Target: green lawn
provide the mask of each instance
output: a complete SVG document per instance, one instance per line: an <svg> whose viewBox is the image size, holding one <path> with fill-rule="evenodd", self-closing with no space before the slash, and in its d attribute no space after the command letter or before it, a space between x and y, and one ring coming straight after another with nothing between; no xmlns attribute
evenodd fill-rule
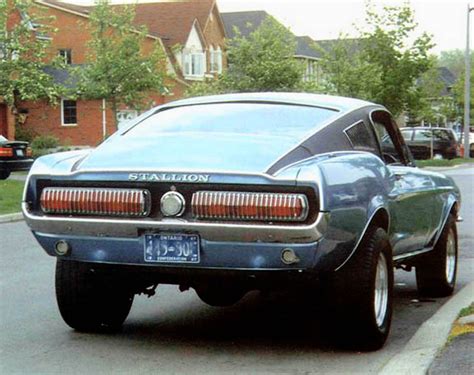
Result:
<svg viewBox="0 0 474 375"><path fill-rule="evenodd" d="M23 190L24 182L8 179L6 180L0 180L0 215L19 212L21 211L21 201Z"/></svg>
<svg viewBox="0 0 474 375"><path fill-rule="evenodd" d="M417 160L416 162L417 166L421 168L428 167L448 167L455 166L460 164L469 163L474 163L474 158L467 159L459 158L454 158L456 159L447 160L449 159Z"/></svg>

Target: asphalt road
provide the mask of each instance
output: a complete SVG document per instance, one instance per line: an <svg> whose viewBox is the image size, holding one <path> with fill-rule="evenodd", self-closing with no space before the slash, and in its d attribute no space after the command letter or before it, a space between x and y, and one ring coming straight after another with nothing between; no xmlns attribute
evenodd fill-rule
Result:
<svg viewBox="0 0 474 375"><path fill-rule="evenodd" d="M176 286L160 286L154 298L136 297L131 313L121 333L101 335L76 333L63 323L57 310L54 293L54 259L45 255L23 222L0 224L0 374L57 373L91 374L104 373L267 373L375 373L402 348L425 320L432 316L445 300L420 300L417 295L414 273L396 272L395 307L392 331L386 346L376 353L360 353L340 350L332 346L322 330L321 314L287 295L265 297L253 292L235 306L224 308L212 308L201 302L192 290L180 294ZM462 215L466 221L459 224L460 254L458 289L474 279L474 167L463 167L448 171L460 186L463 196Z"/></svg>

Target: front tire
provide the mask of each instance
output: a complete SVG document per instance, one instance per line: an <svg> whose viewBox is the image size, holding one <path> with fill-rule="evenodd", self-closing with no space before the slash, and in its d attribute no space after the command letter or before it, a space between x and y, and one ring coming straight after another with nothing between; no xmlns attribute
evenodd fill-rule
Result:
<svg viewBox="0 0 474 375"><path fill-rule="evenodd" d="M134 294L126 290L118 275L113 273L105 274L97 272L85 263L58 259L56 267L56 294L58 306L63 319L70 327L80 331L114 331L120 328L128 315L132 305Z"/></svg>
<svg viewBox="0 0 474 375"><path fill-rule="evenodd" d="M445 297L451 295L454 291L456 279L458 254L458 246L456 222L454 216L450 214L442 233L436 245L433 250L420 259L416 267L416 277L418 290L421 295L431 297Z"/></svg>
<svg viewBox="0 0 474 375"><path fill-rule="evenodd" d="M334 325L337 341L344 346L348 346L355 349L367 351L376 350L383 346L388 336L390 330L392 314L393 278L392 254L387 234L383 228L374 227L369 229L356 252L346 265L335 273L333 281L333 297L335 318Z"/></svg>

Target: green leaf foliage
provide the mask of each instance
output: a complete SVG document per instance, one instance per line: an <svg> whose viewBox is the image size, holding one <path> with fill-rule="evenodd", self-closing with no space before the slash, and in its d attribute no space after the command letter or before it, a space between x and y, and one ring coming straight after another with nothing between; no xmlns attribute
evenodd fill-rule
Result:
<svg viewBox="0 0 474 375"><path fill-rule="evenodd" d="M296 40L290 31L271 17L267 17L258 28L247 37L240 35L229 41L226 49L229 63L228 69L216 80L195 83L187 92L188 96L238 92L292 91L301 90L304 67L302 63L294 58L296 47Z"/></svg>
<svg viewBox="0 0 474 375"><path fill-rule="evenodd" d="M420 106L421 93L416 84L418 78L432 67L432 62L429 56L429 51L433 46L431 35L424 33L416 35L417 26L411 8L406 4L402 6L385 6L381 12L376 12L369 2L366 11L366 19L364 28L359 30L359 37L355 40L348 40L342 37L335 47L324 51L324 57L321 62L321 66L325 75L325 91L339 95L356 97L385 105L395 115Z"/></svg>
<svg viewBox="0 0 474 375"><path fill-rule="evenodd" d="M56 84L51 76L43 70L49 65L60 65L59 59L49 59L50 36L56 31L47 26L50 17L43 16L41 7L30 0L0 0L0 96L9 106L16 107L21 100L36 100L45 98L54 103L62 92L62 87Z"/></svg>
<svg viewBox="0 0 474 375"><path fill-rule="evenodd" d="M140 109L150 104L150 92L165 93L166 61L164 52L157 39L151 51L144 51L144 43L147 36L147 31L145 27L137 28L134 24L135 11L133 6L110 6L108 0L99 0L90 14L88 25L92 33L92 37L88 45L88 64L84 67L76 70L76 74L79 78L79 96L90 99L107 99L114 112L115 116L120 105L125 105L132 108Z"/></svg>

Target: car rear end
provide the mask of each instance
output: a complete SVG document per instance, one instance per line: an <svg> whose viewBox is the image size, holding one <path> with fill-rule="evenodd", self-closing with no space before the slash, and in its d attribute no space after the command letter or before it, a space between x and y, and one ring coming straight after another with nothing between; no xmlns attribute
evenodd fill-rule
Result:
<svg viewBox="0 0 474 375"><path fill-rule="evenodd" d="M69 176L31 176L25 193L24 214L36 238L49 255L71 260L124 267L141 272L160 275L166 282L180 284L201 278L211 278L218 275L265 282L269 273L281 275L291 273L296 275L314 270L317 260L317 247L327 215L319 210L319 199L316 185L296 186L294 178L273 178L265 175L185 173L158 173L114 172L106 173L77 173Z"/></svg>
<svg viewBox="0 0 474 375"><path fill-rule="evenodd" d="M8 141L3 138L0 141L0 179L7 179L11 172L18 171L25 171L29 170L33 162L32 155L32 151L27 142L13 141Z"/></svg>

